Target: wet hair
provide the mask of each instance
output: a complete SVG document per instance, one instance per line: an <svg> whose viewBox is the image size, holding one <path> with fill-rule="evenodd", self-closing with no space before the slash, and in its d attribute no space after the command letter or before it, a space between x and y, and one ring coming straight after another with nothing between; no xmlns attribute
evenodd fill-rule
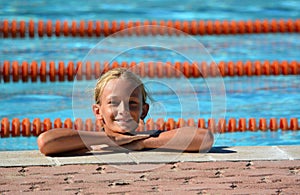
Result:
<svg viewBox="0 0 300 195"><path fill-rule="evenodd" d="M144 85L138 76L132 72L125 68L117 68L110 70L101 76L98 80L95 87L94 94L94 99L97 105L101 103L100 100L103 93L103 91L106 85L110 80L115 79L122 78L131 80L135 82L136 82L137 86L141 89L143 101L143 104L145 104L148 96L147 92Z"/></svg>

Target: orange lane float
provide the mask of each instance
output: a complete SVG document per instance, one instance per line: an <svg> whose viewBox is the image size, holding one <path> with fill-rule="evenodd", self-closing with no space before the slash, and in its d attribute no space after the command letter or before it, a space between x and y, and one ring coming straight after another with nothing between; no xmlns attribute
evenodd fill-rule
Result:
<svg viewBox="0 0 300 195"><path fill-rule="evenodd" d="M216 133L244 132L247 131L276 131L280 130L285 131L290 130L295 131L300 129L298 118L289 118L291 119L283 118L269 118L271 119L261 118L257 119L253 118L245 119L247 118L230 118L228 121L224 118L216 120L217 119L208 119L200 118L196 120L192 118L186 119L179 118L177 121L172 118L166 120L160 118L155 121L150 117L144 124L140 124L138 131L142 131L142 126L147 130L151 130L155 129L160 130L170 130L185 126L192 126L200 128L207 128ZM32 122L27 118L21 119L13 118L11 122L8 118L2 118L1 123L1 137L37 136L41 133L49 130L53 128L72 128L76 130L97 131L101 131L102 127L101 122L97 120L95 121L89 118L85 120L78 118L73 121L69 118L64 120L57 118L52 122L49 118L43 119L35 118Z"/></svg>
<svg viewBox="0 0 300 195"><path fill-rule="evenodd" d="M27 21L3 20L0 23L0 33L3 38L7 38L10 37L15 38L19 37L23 38L27 36L32 38L36 36L40 37L63 36L81 37L106 36L122 31L119 35L124 35L126 34L130 36L134 34L138 36L161 35L166 35L170 36L175 35L179 35L180 31L192 35L221 35L232 34L271 33L300 33L300 19L291 19L281 20L272 19L270 20L249 20L245 21L241 20L240 21L230 20L232 21L224 20L223 21L217 20L213 21L211 20L202 20L182 21L178 20L172 21L173 20L163 21L165 20L157 21L156 20L150 21L147 20L143 21L121 21L119 22L106 20L102 21L98 20L94 21L89 20L87 21L83 20L79 21L59 21L61 20L53 21L49 20L45 21L41 20L36 21L32 20ZM131 29L134 27L140 27L144 26L142 30L141 28ZM126 31L122 30L129 29Z"/></svg>
<svg viewBox="0 0 300 195"><path fill-rule="evenodd" d="M117 62L115 61L110 64L107 62L75 62L71 61L66 63L62 61L56 62L52 61L46 62L47 61L35 62L37 61L28 62L24 61L21 63L17 61L4 61L0 66L0 82L20 82L18 81L26 82L31 81L36 83L39 79L41 82L72 81L76 77L77 80L89 80L98 78L102 74L113 68L122 67L128 68L135 72L142 77L160 77L158 78L167 77L167 78L184 76L188 78L209 77L216 77L218 69L220 73L220 76L225 77L241 76L282 75L300 75L300 62L296 61L267 61L239 61L235 62L231 61L226 62L222 61L218 63L212 62L209 64L205 62L173 62L175 63L167 62Z"/></svg>

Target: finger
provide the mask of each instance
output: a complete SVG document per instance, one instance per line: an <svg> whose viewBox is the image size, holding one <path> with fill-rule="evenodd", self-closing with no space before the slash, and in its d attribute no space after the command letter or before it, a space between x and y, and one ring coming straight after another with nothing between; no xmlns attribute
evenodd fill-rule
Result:
<svg viewBox="0 0 300 195"><path fill-rule="evenodd" d="M133 136L129 136L133 138L132 139L133 141L141 139L145 139L150 137L150 135L144 134L140 134Z"/></svg>
<svg viewBox="0 0 300 195"><path fill-rule="evenodd" d="M137 135L133 136L121 135L117 136L119 137L115 137L115 140L118 145L122 145L127 144L134 141L148 138L150 136L148 135Z"/></svg>
<svg viewBox="0 0 300 195"><path fill-rule="evenodd" d="M120 138L120 141L125 141L129 143L130 142L142 139L145 139L151 136L144 134L139 134L141 135L127 136L129 135L120 136L121 140Z"/></svg>

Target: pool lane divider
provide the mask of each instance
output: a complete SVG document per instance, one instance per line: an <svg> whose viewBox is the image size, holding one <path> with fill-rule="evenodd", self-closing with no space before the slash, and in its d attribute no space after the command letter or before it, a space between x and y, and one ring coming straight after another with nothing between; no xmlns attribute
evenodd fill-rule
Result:
<svg viewBox="0 0 300 195"><path fill-rule="evenodd" d="M269 60L261 61L222 61L217 63L213 62L209 63L205 62L152 62L117 62L115 61L110 63L106 62L95 62L91 63L90 61L82 62L76 62L70 61L66 63L62 61L57 62L51 61L48 62L43 60L39 62L34 61L30 62L25 61L21 62L15 61L5 61L0 64L0 82L8 83L9 82L29 82L27 81L36 82L39 80L42 82L73 81L76 75L76 80L90 80L99 78L104 73L111 69L120 67L127 68L139 75L141 77L150 77L167 78L184 76L187 78L196 78L217 77L217 70L222 77L244 76L279 75L300 75L300 61L267 61Z"/></svg>
<svg viewBox="0 0 300 195"><path fill-rule="evenodd" d="M249 118L248 120L245 118L231 118L227 121L226 119L209 119L199 118L195 121L193 118L185 119L181 118L177 120L170 118L165 121L164 119L160 118L155 121L151 118L148 118L145 123L141 121L136 131L153 130L153 129L160 130L170 130L181 127L188 126L203 128L207 128L216 133L242 132L249 131L277 131L280 129L283 131L291 130L293 131L300 130L300 127L298 122L298 118L290 118L289 120L286 118L272 118L268 119L264 118ZM32 121L27 118L22 119L14 118L11 121L7 118L1 118L1 138L7 137L30 136L37 136L43 132L47 131L53 128L69 128L77 130L94 131L102 131L102 123L98 120L94 121L89 118L85 120L78 118L73 121L69 118L63 120L57 117L53 122L48 118L44 119L36 118Z"/></svg>
<svg viewBox="0 0 300 195"><path fill-rule="evenodd" d="M31 37L32 38L36 36L41 37L47 36L48 37L54 36L59 37L61 36L80 37L108 36L118 32L123 31L120 35L135 35L139 36L158 35L168 35L170 36L182 34L182 32L192 35L224 35L229 34L236 35L240 34L265 33L300 33L300 19L293 19L247 20L232 21L224 20L194 20L190 21L184 20L154 20L150 21L146 20L142 21L118 21L98 20L94 21L90 20L70 21L65 20L65 21L58 20L54 21L50 20L45 21L41 20L36 21L32 20L26 21L8 20L4 20L0 21L0 36L3 38ZM154 26L150 28L137 28L125 31L122 30L138 27L150 25ZM177 32L170 29L177 29Z"/></svg>

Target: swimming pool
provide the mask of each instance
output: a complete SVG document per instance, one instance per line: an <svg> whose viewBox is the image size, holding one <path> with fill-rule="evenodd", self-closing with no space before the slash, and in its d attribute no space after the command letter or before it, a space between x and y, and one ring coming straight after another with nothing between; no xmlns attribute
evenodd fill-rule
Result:
<svg viewBox="0 0 300 195"><path fill-rule="evenodd" d="M67 10L73 9L75 12L65 12L66 6L58 1L50 3L29 1L20 3L19 1L2 2L4 8L0 19L37 20L87 20L187 20L198 19L215 20L272 19L288 18L295 19L300 18L299 1L280 1L276 3L255 1L248 1L241 3L237 1L231 1L227 4L213 1L206 2L204 6L195 1L191 1L183 6L174 0L163 3L159 1L146 1L141 7L133 2L107 1L100 4L95 1L88 1L83 7L80 2L74 1ZM300 80L298 75L285 76L226 77L223 79L226 92L226 119L233 118L293 118L300 118ZM10 119L17 118L28 118L32 120L36 118L64 119L73 117L72 98L73 82L46 82L24 83L20 82L0 83L0 118L6 117ZM225 61L244 61L248 60L255 61L274 60L299 61L300 39L299 33L283 34L278 33L274 34L266 34L194 36L195 39L202 43L216 62ZM85 56L103 37L46 37L40 38L36 36L35 38L1 38L1 64L6 60L24 62L39 61L44 60L58 62L81 61ZM220 134L216 141L216 146L225 145L233 146L240 145L298 145L300 138L299 131L279 131L273 132L269 131L263 132L241 132ZM147 61L151 60L176 62L184 60L182 56L165 54L160 50L152 50L148 48L137 52L128 53L118 59L121 61ZM211 115L211 98L208 90L203 84L204 80L193 78L188 80L197 92L201 117L208 119ZM0 138L0 150L13 150L36 149L35 137L21 137L13 138ZM180 118L180 111L171 100L177 100L168 93L163 93L154 86L154 99L164 100L167 117ZM180 80L167 80L161 79L162 82L171 82L175 85L180 85ZM104 51L108 55L117 48L113 46ZM187 110L194 110L193 104L185 104ZM89 81L81 81L81 85L90 85Z"/></svg>

